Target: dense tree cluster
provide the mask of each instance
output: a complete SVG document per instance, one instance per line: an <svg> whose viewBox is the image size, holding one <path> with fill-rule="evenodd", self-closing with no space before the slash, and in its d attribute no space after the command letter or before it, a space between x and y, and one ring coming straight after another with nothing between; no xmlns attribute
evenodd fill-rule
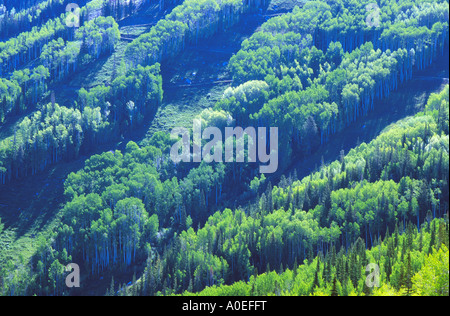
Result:
<svg viewBox="0 0 450 316"><path fill-rule="evenodd" d="M26 118L19 123L12 136L0 141L0 177L2 185L9 179L24 176L31 175L51 164L56 163L61 160L77 157L83 144L90 147L106 141L109 132L108 123L98 108L85 107L82 112L54 104L49 103L41 111L37 111L31 116Z"/></svg>
<svg viewBox="0 0 450 316"><path fill-rule="evenodd" d="M27 69L15 71L12 75L10 80L0 78L0 90L2 93L0 103L0 121L1 123L9 112L18 113L26 108L28 104L35 104L47 90L47 81L50 76L48 69L41 65L31 69Z"/></svg>
<svg viewBox="0 0 450 316"><path fill-rule="evenodd" d="M375 48L389 49L394 50L402 48L421 50L422 48L434 50L436 45L442 45L445 41L449 21L448 10L448 1L436 0L413 1L409 0L387 0L378 2L375 7L370 0L359 1L351 0L338 0L331 3L323 1L311 1L306 3L302 9L294 9L292 13L271 19L263 26L262 31L276 33L282 32L288 26L292 32L300 34L309 34L313 37L314 45L320 49L326 49L331 42L340 42L346 52L351 51L368 41L373 42ZM387 38L392 38L395 37L395 41L388 41ZM440 44L436 39L441 38ZM410 46L406 47L407 42Z"/></svg>
<svg viewBox="0 0 450 316"><path fill-rule="evenodd" d="M20 33L17 37L11 38L4 42L0 42L0 61L1 65L0 70L0 74L2 77L30 61L39 57L45 44L54 39L61 37L64 39L68 39L68 34L72 31L66 27L65 20L65 15L51 20L39 27L34 27L31 31Z"/></svg>
<svg viewBox="0 0 450 316"><path fill-rule="evenodd" d="M187 215L193 218L206 218L206 214L212 209L211 205L216 205L220 198L220 187L224 180L224 170L223 165L212 165L203 164L189 171L185 177L174 177L173 162L158 149L151 145L139 148L135 143L130 142L125 153L106 153L99 156L94 156L88 161L84 170L70 175L66 182L66 194L70 198L93 193L103 196L105 205L113 209L115 204L120 198L131 197L136 197L142 200L146 209L152 214L156 214L163 227L169 227L172 221L183 227ZM106 163L112 167L104 169ZM123 178L127 174L128 181Z"/></svg>
<svg viewBox="0 0 450 316"><path fill-rule="evenodd" d="M42 64L50 71L52 80L60 80L65 77L71 72L74 72L76 68L79 54L80 54L81 45L77 42L66 42L61 38L57 39L59 40L54 40L45 45L40 56L40 60Z"/></svg>
<svg viewBox="0 0 450 316"><path fill-rule="evenodd" d="M61 224L56 232L50 249L43 246L36 258L36 286L40 288L40 294L52 294L56 286L45 289L37 280L44 279L57 280L48 272L53 264L60 265L61 257L67 258L67 253L74 261L85 262L86 271L94 277L103 272L125 269L138 260L145 260L165 239L169 232L160 231L160 227L178 227L185 230L186 225L193 225L192 218L205 218L211 203L216 204L221 196L212 194L218 192L224 176L223 166L202 165L198 168L192 170L184 179L170 178L164 180L160 175L164 174L163 170L171 171L172 161L165 160L160 150L152 146L139 148L135 143L129 142L124 154L118 151L91 156L82 171L69 175L65 183L65 191L69 201L62 211ZM198 263L203 260L199 256ZM62 273L57 276L62 278Z"/></svg>
<svg viewBox="0 0 450 316"><path fill-rule="evenodd" d="M133 119L141 120L144 114L157 108L162 100L162 82L159 72L159 64L146 67L139 67L128 72L127 76L120 76L112 83L111 87L100 86L89 91L82 89L79 94L79 109L49 104L20 122L15 130L14 135L0 142L0 162L2 183L13 178L33 174L51 164L56 163L63 158L70 159L78 156L80 149L87 152L100 143L104 143L118 136L121 131L127 130L133 126ZM45 90L45 76L49 76L47 69L40 65L33 74L20 72L16 73L27 79L17 80L23 85L28 84L26 99L33 99ZM0 115L2 109L8 110L10 102L5 96L0 103ZM21 96L20 87L15 85L16 93ZM10 92L12 87L6 87Z"/></svg>
<svg viewBox="0 0 450 316"><path fill-rule="evenodd" d="M351 223L358 223L356 236L344 244L352 243L360 236L368 242L384 233L388 228L393 229L393 217L400 216L404 224L409 221L422 223L426 217L442 217L448 210L448 171L447 134L437 126L436 120L429 115L418 115L413 118L405 119L398 127L387 130L369 144L361 144L357 149L353 149L339 161L334 162L309 177L286 188L276 187L270 196L269 209L282 207L287 208L292 204L294 208L313 209L320 218L320 223L330 225L333 221L347 227ZM441 94L430 97L429 105L442 103L445 108L448 103L448 85ZM364 207L351 201L361 200L364 195ZM264 196L262 200L265 206L268 197Z"/></svg>
<svg viewBox="0 0 450 316"><path fill-rule="evenodd" d="M381 99L397 87L398 82L410 78L412 71L412 63L405 50L384 53L380 50L374 50L372 44L368 43L350 53L343 54L339 43L332 43L325 54L314 47L302 50L300 62L296 60L277 67L258 68L258 63L253 60L255 55L242 51L232 58L232 67L236 70L235 74L245 73L244 82L243 86L254 86L256 80L263 81L269 86L270 92L264 99L251 100L252 108L238 100L227 92L218 106L230 112L241 121L252 121L261 126L277 126L283 129L282 147L285 152L302 150L307 154L316 146L327 141L330 135L353 122L360 116L366 115L373 107L375 99ZM270 58L265 48L257 49L257 55L265 59L283 61L286 55L277 49L278 57ZM262 65L270 64L263 60ZM334 71L331 64L336 65Z"/></svg>
<svg viewBox="0 0 450 316"><path fill-rule="evenodd" d="M248 116L258 111L269 98L269 86L265 81L257 80L251 80L235 88L231 87L225 90L222 100L220 100L216 106L216 108L220 108L225 110L233 115L233 118L238 126L245 126Z"/></svg>
<svg viewBox="0 0 450 316"><path fill-rule="evenodd" d="M0 78L1 82L2 99L0 105L0 121L2 122L7 114L11 112L17 113L31 106L35 106L47 92L47 86L50 81L54 83L62 80L70 74L75 72L77 67L86 65L96 59L102 54L111 53L120 38L120 34L118 29L118 25L112 17L99 17L88 22L82 27L76 31L76 40L72 41L65 41L61 36L56 40L49 41L42 47L39 59L40 65L31 68L26 68L14 71L9 79Z"/></svg>
<svg viewBox="0 0 450 316"><path fill-rule="evenodd" d="M234 89L256 85L252 90L257 90L261 80L269 86L269 93L262 98L256 94L254 100L241 101L227 91L223 99L217 106L230 112L240 122L251 122L259 126L276 126L282 129L281 147L286 154L284 159L289 159L291 153L306 155L328 140L330 135L365 115L374 107L375 101L386 97L401 84L411 78L414 69L421 69L430 64L448 43L448 13L443 9L449 5L444 1L413 3L404 0L398 7L393 0L381 8L382 12L402 12L403 20L414 26L407 32L400 27L390 27L399 19L399 15L380 13L383 23L374 31L367 25L363 14L367 15L365 2L339 1L331 5L321 1L310 1L301 9L295 9L290 13L271 19L262 26L261 30L242 43L241 49L230 61ZM386 37L395 35L395 40L390 45ZM335 30L330 32L331 24Z"/></svg>
<svg viewBox="0 0 450 316"><path fill-rule="evenodd" d="M126 52L126 63L129 67L133 67L138 64L145 65L152 64L177 55L188 44L196 43L201 39L207 38L220 30L227 29L239 21L240 15L253 8L262 5L262 3L256 2L245 3L241 0L229 0L223 1L209 0L205 1L189 0L176 7L149 32L141 36L128 45Z"/></svg>
<svg viewBox="0 0 450 316"><path fill-rule="evenodd" d="M145 115L149 113L155 113L163 98L162 79L160 72L160 64L157 63L153 65L144 67L140 65L125 72L117 75L110 85L100 85L89 90L83 88L78 91L78 105L81 109L86 106L99 106L104 114L109 117L110 122L115 124L118 128L116 133L122 133L128 130L135 125L140 125Z"/></svg>
<svg viewBox="0 0 450 316"><path fill-rule="evenodd" d="M353 296L358 295L391 296L417 295L426 296L449 296L447 265L449 259L448 240L448 222L436 220L425 224L420 232L410 226L405 233L401 235L397 229L391 235L379 240L376 246L367 251L361 238L357 240L346 252L343 248L338 252L334 246L326 255L321 254L312 259L306 260L299 266L295 265L285 270L271 270L259 275L251 275L248 282L244 281L235 282L231 285L213 285L198 293L184 292L183 295L222 296L308 295L321 296ZM370 284L377 282L368 273L374 273L374 268L366 269L370 263L377 266L379 273L377 286L369 287L366 282Z"/></svg>
<svg viewBox="0 0 450 316"><path fill-rule="evenodd" d="M82 45L89 55L96 59L100 57L103 54L107 53L111 54L120 38L120 33L117 24L113 17L107 16L109 17L98 17L86 23L76 31L76 39L82 42Z"/></svg>
<svg viewBox="0 0 450 316"><path fill-rule="evenodd" d="M75 34L77 28L68 26L66 22L72 13L66 13L65 9L61 14L41 24L36 25L27 31L24 31L14 37L9 38L5 41L0 43L0 76L4 77L7 74L35 59L39 57L45 45L54 40L58 41L60 37L65 41L70 41L74 40ZM116 32L113 27L113 20L119 20L134 13L134 9L125 13L115 14L111 12L104 12L103 7L112 5L122 13L121 4L124 1L98 0L93 0L82 6L79 11L79 21L72 22L78 22L80 26L86 25L83 30L85 34L80 36L83 38L87 36L86 32L90 32L95 30L97 26L105 30L109 39L101 49L104 50L111 50L113 42L115 42L110 40L118 35L114 34L110 32ZM134 3L139 1L133 0L128 2L129 6L135 7ZM53 3L66 2L62 0L60 1L49 1L51 6ZM102 15L108 18L105 20L98 20ZM98 45L98 41L91 40ZM96 19L96 23L91 21ZM100 34L96 34L96 39ZM94 45L89 42L89 46ZM16 23L13 17L14 23Z"/></svg>
<svg viewBox="0 0 450 316"><path fill-rule="evenodd" d="M26 1L4 1L5 9L4 15L0 11L0 34L2 39L11 37L23 32L30 31L31 27L42 25L50 19L58 16L65 12L66 6L72 1L66 0L30 0ZM78 4L83 4L87 1L79 1Z"/></svg>

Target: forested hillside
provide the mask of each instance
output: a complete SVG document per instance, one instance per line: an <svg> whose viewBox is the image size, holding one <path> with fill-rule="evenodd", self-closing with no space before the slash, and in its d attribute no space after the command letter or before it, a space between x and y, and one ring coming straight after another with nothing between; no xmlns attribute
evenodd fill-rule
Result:
<svg viewBox="0 0 450 316"><path fill-rule="evenodd" d="M46 225L29 223L23 210L10 208L7 201L0 200L0 293L7 296L22 295L258 295L316 296L383 295L448 295L449 199L449 94L448 78L449 18L448 0L322 1L218 0L183 0L80 1L80 26L67 26L66 1L21 1L4 1L0 15L0 191L9 186L21 190L19 182L45 175L49 178L58 166L66 168L57 205L51 203ZM187 89L182 98L189 103L177 113L171 113L175 122L194 106L189 86L225 84L221 98L202 96L215 106L199 109L194 115L205 127L216 127L223 132L226 127L277 127L279 168L274 174L259 174L260 163L248 161L174 163L169 152L175 141L165 129L144 131L166 109L173 90ZM226 41L221 48L208 49L210 54L230 54L229 62L216 64L230 77L196 81L207 67L193 70L182 54L219 35L233 37L247 18L259 24L257 31L243 39L237 52L227 51ZM368 140L334 156L340 136L357 133L372 112L387 120L381 108L387 103L399 114L407 107L415 109ZM76 262L81 268L81 288L67 288L65 266ZM103 80L74 87L73 77L104 71ZM170 61L180 58L180 84L174 85L165 68ZM422 89L424 104L403 104L398 96ZM368 265L379 270L379 283L375 287L367 285ZM314 161L316 169L296 172L319 151L327 157ZM14 230L30 239L26 246L21 246L10 237ZM433 92L416 80L439 81ZM45 201L38 193L23 193L33 201ZM76 98L62 100L65 88ZM270 13L278 5L284 9Z"/></svg>
<svg viewBox="0 0 450 316"><path fill-rule="evenodd" d="M302 295L325 296L354 296L358 295L387 296L404 296L409 295L434 296L448 296L448 262L449 258L448 243L448 225L438 221L434 221L423 226L420 232L410 228L401 236L398 229L381 241L372 250L366 250L361 238L346 251L342 249L337 252L334 246L330 249L326 256L321 255L306 261L300 266L295 265L290 269L270 270L262 274L256 275L251 275L248 282L239 281L230 285L215 286L209 287L196 294L202 296L257 296L274 295L293 296ZM380 267L381 274L379 281L380 287L369 288L365 283L369 271L365 267L371 262L376 262ZM182 295L193 295L193 293L186 292Z"/></svg>

